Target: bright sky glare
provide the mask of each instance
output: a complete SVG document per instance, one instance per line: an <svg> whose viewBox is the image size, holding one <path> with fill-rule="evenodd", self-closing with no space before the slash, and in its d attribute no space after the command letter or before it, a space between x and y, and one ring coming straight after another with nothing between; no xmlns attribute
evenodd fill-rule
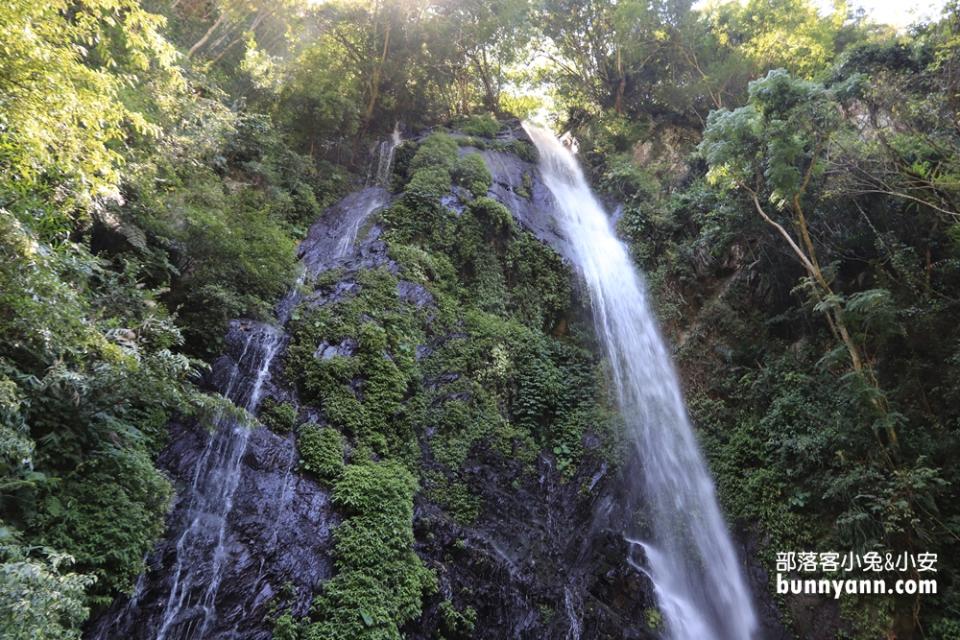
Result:
<svg viewBox="0 0 960 640"><path fill-rule="evenodd" d="M861 7L877 22L891 25L900 29L904 28L918 21L929 21L939 18L947 0L848 0L849 6L853 9ZM813 0L823 15L833 13L833 0ZM694 8L706 4L707 0L700 0L694 3Z"/></svg>
<svg viewBox="0 0 960 640"><path fill-rule="evenodd" d="M907 0L853 0L848 3L853 8L862 7L876 22L889 24L902 29L918 21L930 21L939 18L945 5L945 0L929 0L925 1ZM832 12L832 3L828 0L817 0L817 4L827 13Z"/></svg>

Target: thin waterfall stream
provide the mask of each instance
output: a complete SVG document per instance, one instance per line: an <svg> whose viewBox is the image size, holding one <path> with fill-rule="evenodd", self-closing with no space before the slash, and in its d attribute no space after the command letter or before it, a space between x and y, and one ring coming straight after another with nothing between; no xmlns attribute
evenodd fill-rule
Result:
<svg viewBox="0 0 960 640"><path fill-rule="evenodd" d="M198 640L210 638L241 638L236 629L249 604L226 612L220 597L221 587L239 558L231 539L236 537L234 509L236 495L241 485L254 428L226 413L216 418L212 434L208 436L184 491L183 504L174 520L181 528L169 531L172 561L162 574L152 576L161 582L150 595L151 602L143 602L149 573L140 575L134 593L119 610L105 618L90 636L99 640L121 637L122 629L136 628L135 637L162 640ZM222 395L251 414L256 414L263 398L270 392L277 356L282 353L289 339L284 329L294 308L302 299L301 285L321 272L335 267L354 256L359 234L372 214L389 202L389 193L381 187L368 187L346 196L318 233L311 233L301 246L301 271L292 288L276 307L275 322L234 321L240 347L219 387ZM294 455L283 478L276 510L284 509ZM397 137L386 152L391 158Z"/></svg>
<svg viewBox="0 0 960 640"><path fill-rule="evenodd" d="M572 257L589 288L597 334L604 344L629 442L633 445L639 477L630 481L635 503L627 508L643 506L647 526L623 533L631 548L626 562L649 577L665 620L667 637L676 640L751 640L757 630L757 620L749 589L717 501L714 486L688 418L677 374L665 343L661 337L643 280L631 261L626 247L615 235L610 218L591 191L573 153L551 131L527 124L523 125L538 149L544 182L556 201L556 217L571 247Z"/></svg>

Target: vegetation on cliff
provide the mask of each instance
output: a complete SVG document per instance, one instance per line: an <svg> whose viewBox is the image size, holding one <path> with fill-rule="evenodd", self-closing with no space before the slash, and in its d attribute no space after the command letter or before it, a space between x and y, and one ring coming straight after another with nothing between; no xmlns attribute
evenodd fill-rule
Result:
<svg viewBox="0 0 960 640"><path fill-rule="evenodd" d="M558 127L573 132L594 185L622 207L617 227L644 269L677 352L693 412L728 515L769 567L777 550L846 550L939 553L937 596L848 598L830 631L846 637L955 638L960 626L957 580L960 335L955 320L960 289L960 18L953 2L940 20L899 34L845 8L824 15L806 0L707 4L695 10L686 0L396 1L16 0L0 5L0 556L0 636L75 638L88 615L131 588L163 526L172 486L155 465L171 419L204 421L225 407L202 381L231 317L270 318L274 303L293 283L297 242L327 205L365 179L370 145L402 122L405 131L440 130L400 147L390 187L399 196L379 218L396 269L359 272L356 293L325 307L297 309L285 370L325 424L307 422L282 401L264 406L258 420L278 433L296 433L302 470L329 486L343 520L335 539L336 571L307 620L279 615L278 638L394 638L418 616L435 577L413 550L414 496L427 496L459 523L474 520L485 506L461 477L471 450L487 446L528 465L545 451L568 478L583 460L585 435L615 433L603 377L566 264L488 194L494 180L480 152L505 151L532 160L530 144L501 135L503 118L551 111ZM443 603L448 637L470 637L477 611ZM788 600L782 610L801 638L816 623ZM353 357L315 358L318 344L337 345L355 339ZM401 282L421 288L427 305L396 295ZM464 203L457 214L441 200L453 191Z"/></svg>

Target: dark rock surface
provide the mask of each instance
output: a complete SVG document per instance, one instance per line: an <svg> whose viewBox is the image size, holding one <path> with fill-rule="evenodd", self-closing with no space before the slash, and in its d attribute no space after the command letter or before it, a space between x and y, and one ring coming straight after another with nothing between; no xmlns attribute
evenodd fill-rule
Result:
<svg viewBox="0 0 960 640"><path fill-rule="evenodd" d="M533 475L517 461L475 445L464 468L465 482L485 507L473 525L461 526L421 494L415 504L416 551L439 576L439 593L426 603L422 618L403 630L412 640L433 640L442 626L440 604L446 598L461 610L470 605L477 610L476 639L643 639L659 637L647 613L654 604L651 583L625 561L630 549L621 534L632 511L620 491L625 479L610 470L600 456L588 456L573 478L563 478L549 454L540 455ZM270 639L272 602L282 592L296 615L305 615L320 584L332 575L331 533L339 522L327 489L297 470L298 458L293 434L279 435L261 427L252 427L236 468L239 476L223 526L222 578L213 603L212 622L203 629L202 592L191 592L167 638ZM131 598L121 598L91 625L89 638L156 639L168 603L181 535L195 516L189 494L195 490L197 470L209 463L205 452L229 437L235 424L212 433L201 424L174 422L162 461L178 492L168 522L168 534L148 560L149 569ZM395 272L374 213L391 199L382 188L365 188L350 195L329 210L311 228L299 251L307 282L324 271L338 269L336 282L320 291L292 291L277 309L281 327L297 302L323 306L351 294L357 289L356 272L385 266ZM552 222L553 201L535 166L508 152L480 150L494 179L489 195L509 207L520 224L564 256L567 244ZM247 320L231 322L226 351L213 368L208 383L242 405L249 399L257 373L246 365L251 333L278 331ZM300 406L294 388L284 382L282 345L261 393L297 406L301 419L317 419L317 408ZM432 308L435 299L423 286L400 280L396 296L421 308ZM345 340L339 344L317 344L316 357L349 356L357 349L356 341ZM208 553L206 562L189 568L205 586L215 557ZM455 211L462 206L461 197L452 192L443 201ZM764 589L766 576L751 574L754 589ZM417 358L428 357L435 345L419 345ZM511 139L526 139L517 125L506 134ZM423 385L444 385L452 380L423 380ZM776 620L776 609L761 613L766 621Z"/></svg>

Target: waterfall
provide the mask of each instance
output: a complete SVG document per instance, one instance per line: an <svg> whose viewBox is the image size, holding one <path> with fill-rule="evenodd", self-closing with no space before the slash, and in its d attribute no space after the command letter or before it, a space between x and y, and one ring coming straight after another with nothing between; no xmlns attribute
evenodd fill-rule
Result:
<svg viewBox="0 0 960 640"><path fill-rule="evenodd" d="M141 574L131 597L119 608L106 614L91 631L89 637L104 640L122 637L163 640L200 640L242 637L236 629L255 604L259 592L252 592L241 602L224 602L221 586L227 585L238 564L247 560L237 538L245 514L233 514L244 475L248 471L243 459L256 451L254 428L225 413L215 420L213 434L206 438L191 473L185 477L186 485L181 504L177 506L166 538L151 557L155 570ZM272 379L273 363L286 346L287 338L283 328L304 295L300 287L318 274L356 258L361 252L358 237L369 217L389 202L389 193L380 187L369 187L348 195L312 228L300 247L301 269L293 287L276 306L276 322L272 324L245 320L235 321L229 335L235 337L236 351L228 358L222 358L215 368L224 374L218 380L221 394L250 413L256 413L263 397L276 386ZM283 463L278 495L272 502L272 526L278 526L294 492L296 452L293 448ZM262 531L272 551L280 530ZM265 554L260 563L260 574L264 571ZM229 368L218 368L227 361ZM258 575L253 585L261 583Z"/></svg>
<svg viewBox="0 0 960 640"><path fill-rule="evenodd" d="M616 238L611 221L591 191L572 151L548 130L524 124L539 152L541 173L556 202L557 220L569 243L573 258L589 288L597 333L606 348L618 400L635 458L634 465L639 471L630 488L636 504L645 506L645 528L623 532L631 551L626 561L650 578L666 624L666 636L674 640L750 640L758 627L751 597L717 501L713 483L693 433L671 358L659 332L642 279L632 264L625 245Z"/></svg>
<svg viewBox="0 0 960 640"><path fill-rule="evenodd" d="M382 141L377 145L375 153L375 170L372 164L371 169L368 175L367 182L368 185L388 188L394 156L396 149L402 140L398 121L395 125L394 129L389 138Z"/></svg>
<svg viewBox="0 0 960 640"><path fill-rule="evenodd" d="M169 638L205 638L209 625L214 621L216 597L222 580L227 554L225 542L228 519L242 470L241 464L251 433L251 428L234 420L221 421L216 433L209 441L196 468L189 494L189 524L177 539L175 565L172 570L172 584L157 634L157 640ZM252 413L257 409L274 359L283 341L283 334L271 325L260 324L247 331L242 352L223 395ZM245 384L238 384L242 373L252 371L255 375ZM182 623L184 628L171 635Z"/></svg>

